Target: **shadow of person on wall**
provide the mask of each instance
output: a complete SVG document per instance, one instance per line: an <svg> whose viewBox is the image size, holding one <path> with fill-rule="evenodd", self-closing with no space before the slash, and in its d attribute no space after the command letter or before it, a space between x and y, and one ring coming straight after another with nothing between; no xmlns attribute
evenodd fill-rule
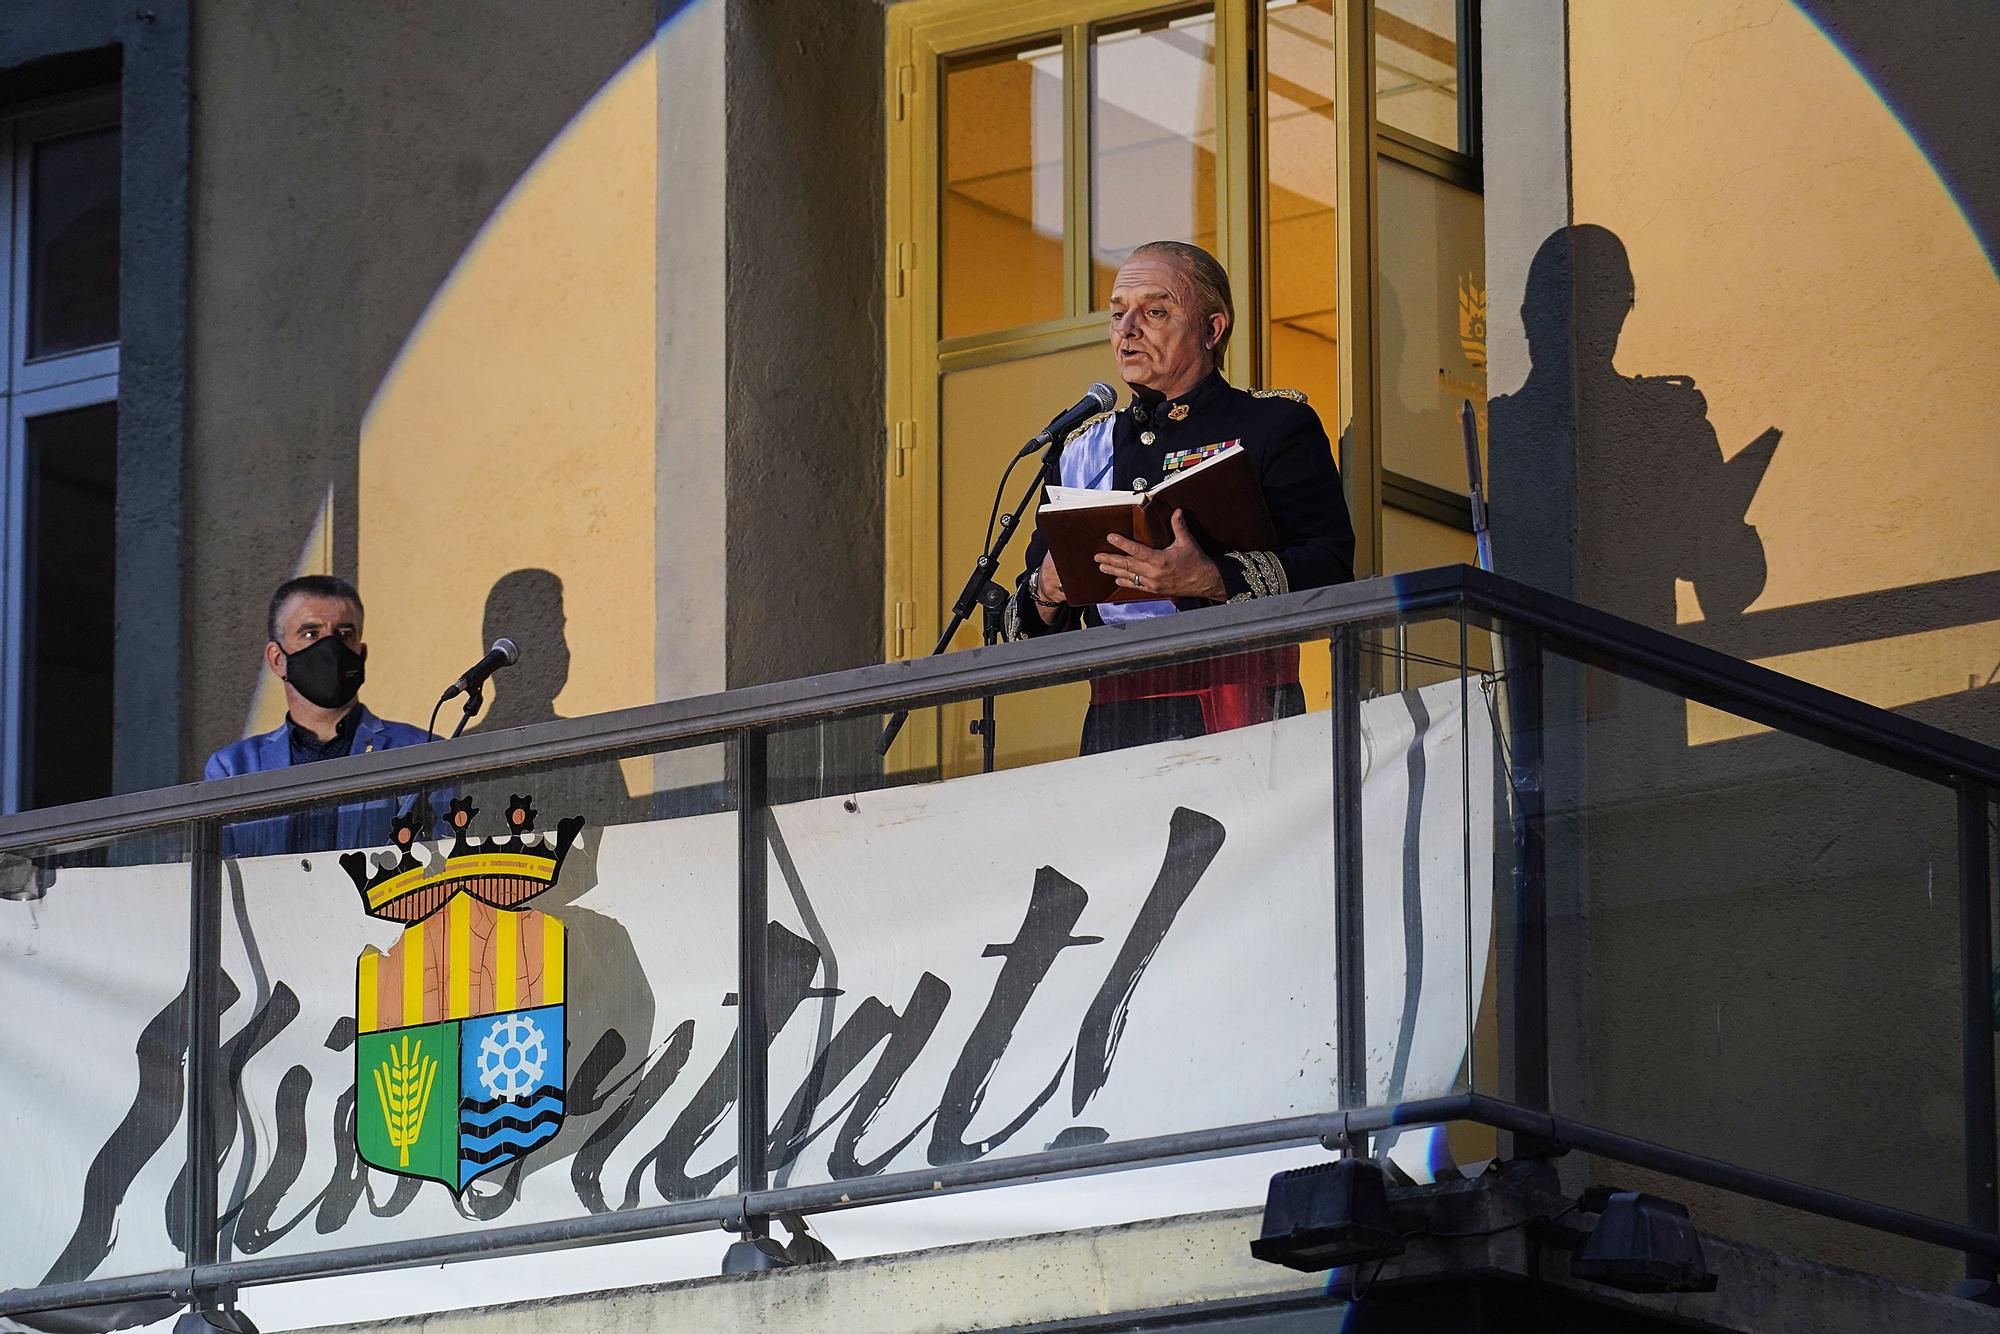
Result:
<svg viewBox="0 0 2000 1334"><path fill-rule="evenodd" d="M567 684L571 665L562 580L547 569L527 568L512 571L498 579L487 596L480 641L487 646L502 635L511 638L521 650L516 664L496 675L489 684L491 703L473 731L483 732L556 720L555 701Z"/></svg>
<svg viewBox="0 0 2000 1334"><path fill-rule="evenodd" d="M527 568L512 571L498 579L487 596L480 644L489 645L502 636L513 639L519 650L517 662L493 676L487 686L489 702L485 712L468 731L479 734L559 720L556 701L568 684L572 662L562 580L547 569ZM635 809L621 768L616 761L604 760L548 768L536 774L538 803L545 809L584 815L591 825L622 823L644 815ZM503 792L492 799L497 802L506 800Z"/></svg>
<svg viewBox="0 0 2000 1334"><path fill-rule="evenodd" d="M552 828L566 816L581 815L587 823L556 887L536 899L535 907L560 919L566 927L569 976L588 980L589 1004L571 1006L569 1114L551 1147L475 1184L458 1203L462 1213L487 1221L502 1216L517 1197L523 1176L553 1167L568 1171L568 1159L618 1107L617 1091L637 1076L649 1058L657 1007L654 991L625 924L586 905L598 879L598 859L605 828L646 817L631 797L617 760L593 760L571 765L534 767L479 782L471 790L483 828L518 794L529 796L540 813L538 827ZM523 568L502 576L488 593L482 625L482 646L506 635L520 648L518 660L489 681L490 706L471 732L484 733L561 719L554 703L568 683L572 658L561 578L547 569Z"/></svg>
<svg viewBox="0 0 2000 1334"><path fill-rule="evenodd" d="M1490 444L1496 561L1501 572L1652 626L1671 629L1678 621L1674 580L1691 583L1705 620L1739 617L1763 591L1768 576L1763 543L1746 515L1780 438L1775 427L1726 460L1702 394L1688 376L1623 374L1613 365L1617 344L1637 294L1625 245L1609 229L1585 223L1556 230L1541 244L1531 262L1521 314L1532 366L1521 389L1490 402Z"/></svg>
<svg viewBox="0 0 2000 1334"><path fill-rule="evenodd" d="M1552 1043L1553 1080L1606 1124L1640 1134L1655 1126L1734 1154L1786 1154L1876 1191L1911 1162L1948 1163L1956 1148L1941 1134L1901 1144L1891 1175L1879 1175L1856 1130L1867 1114L1838 1115L1820 1091L1830 1086L1914 1089L1959 1054L1913 988L1881 988L1858 999L1840 982L1850 955L1911 974L1951 958L1957 946L1949 914L1928 910L1940 849L1952 847L1954 810L1901 775L1774 731L1716 728L1717 710L1692 710L1676 687L1558 651L1544 655L1540 769L1508 774L1518 792L1538 791L1546 836L1540 840L1552 1006L1591 1021ZM1622 374L1613 361L1635 297L1644 297L1619 237L1600 226L1566 226L1547 237L1531 259L1521 313L1531 366L1519 390L1491 402L1492 517L1498 570L1618 615L1713 643L1742 658L1844 643L1880 631L1881 597L1861 596L1749 612L1767 586L1764 542L1747 517L1779 439L1773 428L1726 460L1702 395L1689 378ZM1815 467L1834 468L1872 446L1814 439ZM1690 582L1705 625L1678 626L1675 581ZM1495 886L1502 900L1529 882L1503 873L1525 865L1512 850ZM1991 617L1968 602L1932 604L1942 625L1946 615ZM1728 307L1702 313L1710 328L1729 318Z"/></svg>

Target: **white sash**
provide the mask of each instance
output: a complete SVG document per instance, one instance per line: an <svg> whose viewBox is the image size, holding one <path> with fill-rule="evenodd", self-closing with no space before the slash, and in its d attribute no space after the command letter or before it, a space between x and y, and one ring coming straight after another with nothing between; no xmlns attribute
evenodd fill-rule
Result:
<svg viewBox="0 0 2000 1334"><path fill-rule="evenodd" d="M1114 414L1101 417L1067 443L1060 461L1061 484L1067 487L1113 490L1113 434L1116 418ZM1138 602L1096 604L1098 613L1105 625L1117 625L1174 613L1178 609L1170 599Z"/></svg>

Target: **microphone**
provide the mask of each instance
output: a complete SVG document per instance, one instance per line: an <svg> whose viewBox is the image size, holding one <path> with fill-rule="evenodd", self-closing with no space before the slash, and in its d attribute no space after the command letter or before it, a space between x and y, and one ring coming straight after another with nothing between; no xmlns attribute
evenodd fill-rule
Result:
<svg viewBox="0 0 2000 1334"><path fill-rule="evenodd" d="M1083 398L1053 419L1044 430L1017 453L1016 460L1023 458L1063 438L1089 418L1113 408L1116 402L1116 394L1109 385L1100 382L1092 385Z"/></svg>
<svg viewBox="0 0 2000 1334"><path fill-rule="evenodd" d="M440 698L440 702L451 699L470 690L476 690L497 671L516 662L520 651L510 638L502 637L497 639L481 659L453 682Z"/></svg>

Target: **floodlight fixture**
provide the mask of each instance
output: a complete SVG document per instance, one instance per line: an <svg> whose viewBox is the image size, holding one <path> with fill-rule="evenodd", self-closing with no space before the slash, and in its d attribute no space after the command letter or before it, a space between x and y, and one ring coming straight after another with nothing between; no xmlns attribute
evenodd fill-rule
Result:
<svg viewBox="0 0 2000 1334"><path fill-rule="evenodd" d="M2000 1307L2000 1284L1991 1279L1980 1277L1969 1277L1952 1286L1951 1294L1955 1299L1993 1307Z"/></svg>
<svg viewBox="0 0 2000 1334"><path fill-rule="evenodd" d="M1405 1241L1390 1215L1385 1174L1378 1163L1349 1155L1327 1163L1281 1172L1271 1177L1260 1235L1250 1243L1254 1258L1308 1272L1316 1272L1401 1254Z"/></svg>
<svg viewBox="0 0 2000 1334"><path fill-rule="evenodd" d="M788 1260L793 1265L805 1265L836 1262L837 1258L829 1247L812 1232L804 1215L799 1212L779 1212L775 1217L787 1228L791 1239L784 1249Z"/></svg>
<svg viewBox="0 0 2000 1334"><path fill-rule="evenodd" d="M225 1331L229 1334L259 1334L258 1328L245 1313L235 1306L233 1295L226 1299L203 1297L197 1297L188 1310L178 1317L173 1327L173 1334L212 1334L216 1331Z"/></svg>
<svg viewBox="0 0 2000 1334"><path fill-rule="evenodd" d="M790 1267L792 1262L782 1243L770 1236L746 1236L731 1243L724 1253L720 1272L724 1275L766 1271Z"/></svg>
<svg viewBox="0 0 2000 1334"><path fill-rule="evenodd" d="M1632 1190L1605 1193L1599 1220L1571 1261L1571 1275L1634 1293L1694 1293L1715 1291L1718 1277L1708 1269L1698 1237L1684 1204Z"/></svg>

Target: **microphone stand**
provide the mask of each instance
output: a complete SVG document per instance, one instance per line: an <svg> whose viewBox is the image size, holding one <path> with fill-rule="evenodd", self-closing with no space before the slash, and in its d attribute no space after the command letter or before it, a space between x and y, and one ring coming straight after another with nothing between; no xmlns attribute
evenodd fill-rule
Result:
<svg viewBox="0 0 2000 1334"><path fill-rule="evenodd" d="M448 739L456 739L483 706L483 681L469 687L464 693L465 698L460 719ZM425 730L429 740L436 740L435 725L438 713L449 694L440 698L434 706Z"/></svg>
<svg viewBox="0 0 2000 1334"><path fill-rule="evenodd" d="M467 689L460 719L448 739L457 739L483 706L483 681ZM434 809L430 800L430 786L426 782L411 810L419 824L418 837L427 839L431 834L434 821ZM442 695L434 706L426 727L427 738L434 741L436 719L446 697Z"/></svg>
<svg viewBox="0 0 2000 1334"><path fill-rule="evenodd" d="M456 739L483 706L483 682L472 686L466 691L461 716L449 739Z"/></svg>
<svg viewBox="0 0 2000 1334"><path fill-rule="evenodd" d="M982 610L982 636L984 644L989 647L1001 641L1004 610L1009 596L1003 585L989 580L980 591L979 600ZM971 733L982 738L982 773L993 773L995 766L996 741L995 718L995 697L990 691L981 695L981 717L969 725Z"/></svg>
<svg viewBox="0 0 2000 1334"><path fill-rule="evenodd" d="M952 638L980 603L981 593L999 567L999 559L1013 537L1028 506L1040 492L1049 477L1057 474L1063 440L1052 436L1043 452L1041 464L1010 515L1001 515L997 533L988 549L976 560L972 571L952 609L952 614L929 656L937 656L945 653ZM886 755L907 720L909 711L902 708L889 717L878 743L878 754ZM979 724L984 746L987 771L992 767L991 697L987 696Z"/></svg>

